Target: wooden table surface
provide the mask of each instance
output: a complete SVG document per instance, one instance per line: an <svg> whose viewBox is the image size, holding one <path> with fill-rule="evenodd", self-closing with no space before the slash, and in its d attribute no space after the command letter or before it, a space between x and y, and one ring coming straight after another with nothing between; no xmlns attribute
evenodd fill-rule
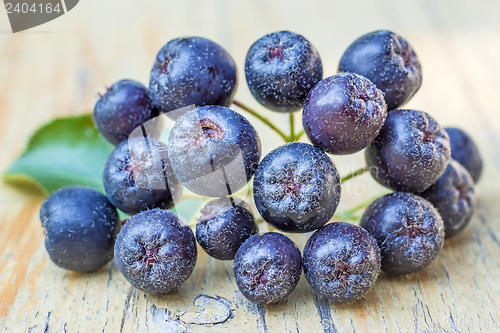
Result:
<svg viewBox="0 0 500 333"><path fill-rule="evenodd" d="M113 263L93 274L77 274L60 269L50 261L43 245L43 233L37 213L44 196L30 188L0 182L0 326L9 332L134 332L234 331L243 332L344 332L348 331L423 332L500 332L500 207L499 203L500 155L500 2L496 0L348 1L178 1L86 0L80 2L72 11L56 20L23 33L11 34L5 11L0 11L0 171L4 172L22 151L31 133L42 124L57 116L77 114L91 110L104 86L122 78L134 78L146 84L156 52L169 40L177 36L200 35L218 42L232 54L238 66L240 78L237 98L261 110L249 93L242 70L245 54L252 42L267 33L285 28L303 34L314 43L322 56L325 76L334 75L341 54L351 41L369 31L385 28L400 33L414 46L423 64L424 80L420 90L406 107L429 111L443 126L459 126L468 131L479 144L485 163L484 175L477 186L478 208L469 226L461 235L447 241L438 259L423 272L408 276L393 276L382 274L371 292L355 304L331 304L315 296L303 277L285 304L256 306L245 299L235 285L231 263L209 258L200 248L196 269L179 291L165 296L152 296L131 288ZM345 183L340 211L384 191L367 174ZM261 125L257 119L247 116L261 133L264 154L279 145L279 138ZM364 164L360 153L351 156L331 157L343 174ZM274 113L269 115L279 126L286 128L286 116ZM292 239L302 248L308 235L293 235Z"/></svg>

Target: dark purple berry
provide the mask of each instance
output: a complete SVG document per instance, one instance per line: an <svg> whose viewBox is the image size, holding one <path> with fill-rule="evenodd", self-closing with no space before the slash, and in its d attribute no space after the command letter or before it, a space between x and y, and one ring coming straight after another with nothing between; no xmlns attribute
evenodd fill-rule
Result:
<svg viewBox="0 0 500 333"><path fill-rule="evenodd" d="M145 292L155 294L168 293L178 288L189 277L193 270L196 262L197 252L195 237L190 227L183 222L178 216L169 210L155 209L136 214L128 220L118 235L114 251L117 265L124 277L135 287Z"/></svg>
<svg viewBox="0 0 500 333"><path fill-rule="evenodd" d="M442 218L432 204L422 198L412 194L399 192L395 192L384 196L374 201L367 209L362 217L360 224L365 229L376 239L381 250L382 260L382 270L392 274L409 274L421 271L434 261L440 252L444 239L444 227Z"/></svg>
<svg viewBox="0 0 500 333"><path fill-rule="evenodd" d="M203 106L187 112L178 118L170 133L169 142L169 154L173 169L177 177L188 189L197 194L213 197L222 197L234 193L246 185L254 173L260 159L261 148L259 136L251 124L241 115L227 108L220 106Z"/></svg>
<svg viewBox="0 0 500 333"><path fill-rule="evenodd" d="M166 145L156 139L143 137L136 137L118 144L108 158L103 173L103 183L108 198L115 206L124 212L131 215L147 209L158 208L169 208L173 206L176 199L180 197L182 189L170 166Z"/></svg>
<svg viewBox="0 0 500 333"><path fill-rule="evenodd" d="M254 179L254 198L256 207L264 220L281 230L289 232L308 232L316 229L328 222L333 215L338 205L341 191L339 174L329 157L321 150L305 143L294 142L278 147L267 155L258 166Z"/></svg>
<svg viewBox="0 0 500 333"><path fill-rule="evenodd" d="M119 229L119 221L118 214L115 208L103 194L93 189L81 186L71 186L59 190L51 194L43 203L40 210L40 219L45 232L45 246L51 260L57 265L65 269L80 272L89 272L97 270L107 264L113 257L113 248L115 239Z"/></svg>
<svg viewBox="0 0 500 333"><path fill-rule="evenodd" d="M232 197L224 197L208 202L201 210L201 214L196 225L196 239L203 249L211 256L217 259L224 260L233 260L238 249L243 243L247 239L258 232L258 228L250 208L246 202Z"/></svg>
<svg viewBox="0 0 500 333"><path fill-rule="evenodd" d="M148 136L158 136L161 128L161 118L157 116L160 114L154 107L147 88L135 81L129 80L121 80L112 85L100 98L96 104L93 113L93 117L97 128L105 138L115 145L129 138L129 135L138 127L146 123Z"/></svg>
<svg viewBox="0 0 500 333"><path fill-rule="evenodd" d="M474 182L477 182L480 178L483 167L483 162L478 148L471 137L463 130L456 128L445 128L445 129L449 136L451 149L451 157L465 167L473 178Z"/></svg>
<svg viewBox="0 0 500 333"><path fill-rule="evenodd" d="M446 169L444 174L430 187L419 195L431 202L438 211L443 220L445 229L445 238L449 238L454 236L464 229L470 221L474 211L475 205L474 181L466 169L459 163L452 159Z"/></svg>
<svg viewBox="0 0 500 333"><path fill-rule="evenodd" d="M168 112L189 105L201 106L206 105L216 105L229 106L236 91L237 83L237 73L234 61L227 51L217 44L207 39L199 37L191 37L187 38L176 38L167 43L158 53L150 77L149 90L155 104L162 112Z"/></svg>
<svg viewBox="0 0 500 333"><path fill-rule="evenodd" d="M357 152L364 148L376 137L384 123L387 115L386 106L382 92L372 83L364 77L353 73L340 73L322 80L310 91L305 103L303 113L303 125L306 133L314 145L332 154L349 154Z"/></svg>
<svg viewBox="0 0 500 333"><path fill-rule="evenodd" d="M246 78L250 91L259 103L272 110L282 112L291 112L300 110L309 91L322 77L322 62L316 49L304 36L288 31L279 31L263 36L250 47L245 60L245 70Z"/></svg>
<svg viewBox="0 0 500 333"><path fill-rule="evenodd" d="M289 238L282 234L276 233L261 233L248 238L238 250L234 259L233 268L237 286L246 298L255 303L266 304L279 302L284 300L295 288L300 278L302 268L301 265L301 255L299 250L295 244Z"/></svg>
<svg viewBox="0 0 500 333"><path fill-rule="evenodd" d="M414 95L421 85L422 79L422 71L420 62L414 50L404 38L390 31L384 30L380 30L363 35L357 39L347 48L342 57L339 64L339 71L346 72L353 72L365 76L384 92L388 110L392 110L397 108L404 104Z"/></svg>
<svg viewBox="0 0 500 333"><path fill-rule="evenodd" d="M366 294L374 284L381 270L380 250L374 238L363 228L344 222L335 222L322 227L311 236L305 246L303 256L303 266L306 279L318 295L330 301L339 302L349 302L357 300Z"/></svg>
<svg viewBox="0 0 500 333"><path fill-rule="evenodd" d="M421 192L437 181L446 168L450 158L450 148L448 136L442 127L427 113L413 110L394 110L389 112L385 123L376 139L366 149L366 161L372 175L379 183L396 191L402 191L416 193Z"/></svg>

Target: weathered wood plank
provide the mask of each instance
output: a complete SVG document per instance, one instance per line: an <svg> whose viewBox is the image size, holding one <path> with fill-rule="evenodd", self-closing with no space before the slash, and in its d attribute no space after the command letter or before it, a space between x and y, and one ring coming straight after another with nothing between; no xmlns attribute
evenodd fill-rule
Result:
<svg viewBox="0 0 500 333"><path fill-rule="evenodd" d="M457 125L469 131L479 144L485 160L484 177L478 185L479 208L471 224L460 236L447 241L439 258L424 272L404 277L382 274L372 291L362 300L353 304L331 304L315 296L303 277L286 303L259 307L246 300L235 286L231 263L211 259L199 249L198 263L193 274L177 292L163 296L147 295L130 287L113 263L93 274L80 274L63 271L50 262L43 246L43 234L38 217L38 210L43 198L29 189L20 189L1 183L0 191L0 324L6 331L61 332L117 331L178 332L232 331L251 332L440 331L500 332L500 287L496 280L500 275L500 208L498 204L500 169L500 102L497 89L500 84L499 2L494 0L395 1L387 0L344 3L315 0L307 3L281 0L265 1L162 1L154 2L85 0L71 12L39 29L50 33L0 34L0 153L0 171L4 171L19 153L33 130L55 116L74 114L91 109L103 87L121 78L134 78L146 83L155 54L166 41L180 35L202 35L217 41L231 52L239 68L240 82L237 98L257 108L246 86L243 70L245 54L251 43L264 34L275 30L288 29L304 34L316 45L323 59L325 76L335 73L343 49L358 36L371 30L389 28L407 37L416 49L423 63L424 81L422 88L407 106L430 112L444 125ZM344 184L341 210L384 190L366 175ZM363 164L363 154L332 158L344 174ZM261 132L264 153L274 148L279 138L266 130L250 115L249 119ZM269 117L284 128L287 116L270 112ZM308 235L292 235L292 239L303 249Z"/></svg>

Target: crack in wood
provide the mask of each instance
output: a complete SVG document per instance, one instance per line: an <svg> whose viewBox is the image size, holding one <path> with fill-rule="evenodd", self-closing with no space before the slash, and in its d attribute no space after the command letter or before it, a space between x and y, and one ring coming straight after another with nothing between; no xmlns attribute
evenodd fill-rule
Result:
<svg viewBox="0 0 500 333"><path fill-rule="evenodd" d="M419 301L422 307L422 309L424 316L424 320L428 327L434 327L439 326L434 322L432 317L428 306L419 299L421 298L418 298ZM419 287L420 294L423 298L423 294L420 282L418 281L417 280L418 289ZM427 316L429 317L429 321L428 323ZM427 311L427 315L426 317L426 313Z"/></svg>
<svg viewBox="0 0 500 333"><path fill-rule="evenodd" d="M223 297L217 296L213 297L204 294L200 294L194 299L193 304L200 309L196 312L188 311L181 312L173 315L168 309L157 308L154 304L150 307L150 314L151 312L153 322L162 330L170 332L191 332L192 328L189 326L212 326L222 324L234 318L235 312L230 301Z"/></svg>
<svg viewBox="0 0 500 333"><path fill-rule="evenodd" d="M129 291L128 289L126 300L125 298L125 303L123 312L122 317L120 328L120 332L123 332L123 330L125 323L130 303L132 297L135 292L135 288L132 286L130 286Z"/></svg>
<svg viewBox="0 0 500 333"><path fill-rule="evenodd" d="M197 312L184 312L175 316L182 322L189 325L215 325L224 323L233 318L235 314L235 311L232 307L232 303L225 298L220 296L212 297L204 294L200 294L194 299L193 304L201 310Z"/></svg>
<svg viewBox="0 0 500 333"><path fill-rule="evenodd" d="M317 295L314 295L314 303L318 312L319 316L321 320L321 325L325 333L338 333L334 323L329 302L322 298Z"/></svg>
<svg viewBox="0 0 500 333"><path fill-rule="evenodd" d="M253 303L246 299L243 300L247 303L247 307L250 311L259 316L257 319L257 328L261 329L266 333L268 332L268 328L267 326L265 317L266 313L265 306L261 304L257 304Z"/></svg>
<svg viewBox="0 0 500 333"><path fill-rule="evenodd" d="M259 315L259 320L258 325L260 324L263 329L264 332L267 333L268 331L268 330L265 318L266 311L264 305L260 304L259 304L255 307L257 307L257 312Z"/></svg>
<svg viewBox="0 0 500 333"><path fill-rule="evenodd" d="M490 236L494 243L500 247L500 242L493 230L490 226L483 214L479 214L479 216L483 225L485 225L486 228Z"/></svg>
<svg viewBox="0 0 500 333"><path fill-rule="evenodd" d="M42 332L47 333L49 332L49 328L51 312L49 311L46 318L45 317L44 327L44 331Z"/></svg>
<svg viewBox="0 0 500 333"><path fill-rule="evenodd" d="M187 326L177 319L172 316L170 311L166 309L159 309L153 304L150 309L150 312L152 316L152 320L157 326L157 327L166 332L187 333L191 332L191 328Z"/></svg>
<svg viewBox="0 0 500 333"><path fill-rule="evenodd" d="M107 288L109 288L111 280L112 280L113 271L114 261L113 261L110 266L109 268L107 284Z"/></svg>
<svg viewBox="0 0 500 333"><path fill-rule="evenodd" d="M106 317L106 320L101 331L103 333L106 331L106 327L108 323L108 319Z"/></svg>

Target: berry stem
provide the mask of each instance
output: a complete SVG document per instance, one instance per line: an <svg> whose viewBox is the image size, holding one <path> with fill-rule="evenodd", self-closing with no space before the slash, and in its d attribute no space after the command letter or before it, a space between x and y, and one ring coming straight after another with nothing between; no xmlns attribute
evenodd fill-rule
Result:
<svg viewBox="0 0 500 333"><path fill-rule="evenodd" d="M382 196L384 195L382 194L377 196L369 198L368 200L364 201L357 205L343 212L344 213L348 213L352 214L369 206L373 201Z"/></svg>
<svg viewBox="0 0 500 333"><path fill-rule="evenodd" d="M365 166L365 167L358 169L349 174L345 175L346 176L341 177L341 182L344 182L348 180L356 177L363 174L368 171L369 171L369 167L367 166Z"/></svg>
<svg viewBox="0 0 500 333"><path fill-rule="evenodd" d="M363 210L368 207L371 203L380 197L388 193L390 193L390 191L386 191L386 192L380 194L376 196L370 198L353 207L343 211L335 213L334 218L335 219L341 221L349 220L352 221L356 221L358 220L362 217L359 213L359 211Z"/></svg>
<svg viewBox="0 0 500 333"><path fill-rule="evenodd" d="M290 129L290 133L288 142L292 142L296 141L296 139L294 131L294 115L293 113L289 113L289 119Z"/></svg>
<svg viewBox="0 0 500 333"><path fill-rule="evenodd" d="M285 142L289 142L289 137L285 134L278 128L267 118L263 116L253 109L242 103L234 99L233 104L235 105L246 111L252 115L260 120L267 125L279 135L282 137Z"/></svg>
<svg viewBox="0 0 500 333"><path fill-rule="evenodd" d="M259 226L259 230L262 232L261 228L260 230L261 225L265 225L268 229L268 232L280 232L270 224L266 222L263 218L259 216L256 220L256 222Z"/></svg>
<svg viewBox="0 0 500 333"><path fill-rule="evenodd" d="M295 141L298 141L305 133L304 129L303 131L302 129L300 132L295 135Z"/></svg>

